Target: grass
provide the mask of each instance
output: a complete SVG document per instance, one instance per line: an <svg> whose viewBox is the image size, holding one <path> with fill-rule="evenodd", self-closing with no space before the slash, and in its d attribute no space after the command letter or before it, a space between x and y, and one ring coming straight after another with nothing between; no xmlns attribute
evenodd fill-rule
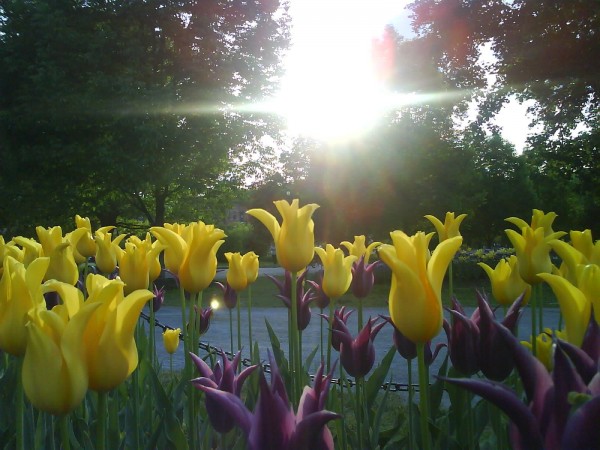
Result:
<svg viewBox="0 0 600 450"><path fill-rule="evenodd" d="M252 305L256 307L284 307L283 302L275 296L278 294L277 286L268 278L261 275L252 286ZM464 307L473 307L477 306L476 290L483 291L491 295L491 287L488 279L466 281L454 280L454 294ZM386 307L388 303L389 289L389 282L376 283L370 295L362 301L364 307ZM169 289L166 294L165 306L180 306L180 293L178 289ZM203 292L203 296L205 304L212 298L222 299L222 292L219 287L213 284ZM557 302L550 288L544 284L542 289L545 305L551 307L558 307ZM359 301L349 291L337 301L338 305L347 305L351 307L356 307ZM444 305L449 306L449 296L447 283L445 283L442 294ZM241 293L242 302L248 297L248 290Z"/></svg>

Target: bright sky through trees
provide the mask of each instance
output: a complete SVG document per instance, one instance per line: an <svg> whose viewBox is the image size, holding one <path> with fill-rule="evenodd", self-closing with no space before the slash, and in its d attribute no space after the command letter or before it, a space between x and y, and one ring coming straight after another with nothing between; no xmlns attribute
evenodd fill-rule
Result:
<svg viewBox="0 0 600 450"><path fill-rule="evenodd" d="M372 65L371 52L372 39L379 36L386 24L394 24L402 36L410 37L411 33L406 6L410 0L374 0L368 3L338 0L295 0L291 2L292 30L292 47L286 58L286 73L276 107L287 119L288 128L292 134L300 134L326 141L336 141L355 136L369 129L387 108L411 99L395 97L380 84ZM503 136L521 151L529 131L528 127L530 120L525 114L526 107L513 100L508 106L504 107L494 122L502 126Z"/></svg>

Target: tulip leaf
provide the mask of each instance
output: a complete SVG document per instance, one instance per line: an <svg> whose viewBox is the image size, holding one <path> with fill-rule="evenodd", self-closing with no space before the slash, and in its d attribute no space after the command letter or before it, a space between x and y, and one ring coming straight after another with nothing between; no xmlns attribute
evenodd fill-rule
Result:
<svg viewBox="0 0 600 450"><path fill-rule="evenodd" d="M303 367L305 368L303 375L308 375L306 371L306 368L310 368L316 354L319 349L319 348L318 344L311 352L307 357L306 359ZM306 376L303 385L308 384L309 380L310 381L308 376Z"/></svg>
<svg viewBox="0 0 600 450"><path fill-rule="evenodd" d="M272 327L265 317L265 321L269 336L274 357L283 378L287 380L290 377L287 377L288 371L288 362L283 351L279 340Z"/></svg>
<svg viewBox="0 0 600 450"><path fill-rule="evenodd" d="M383 358L381 362L372 373L365 384L365 396L368 409L370 410L376 398L378 393L388 374L391 364L396 353L396 349L393 345Z"/></svg>
<svg viewBox="0 0 600 450"><path fill-rule="evenodd" d="M389 394L389 390L385 390L377 409L377 413L375 415L371 424L370 423L372 432L371 437L371 448L377 448L379 439L379 433L381 429L381 423L386 404ZM392 347L392 350L395 350L395 347ZM390 375L390 383L392 379Z"/></svg>
<svg viewBox="0 0 600 450"><path fill-rule="evenodd" d="M443 380L437 378L435 382L430 386L430 410L433 414L437 414L441 411L440 408L441 402L444 392L444 386L445 384ZM438 371L437 377L441 377L446 376L447 372L448 364L448 353Z"/></svg>

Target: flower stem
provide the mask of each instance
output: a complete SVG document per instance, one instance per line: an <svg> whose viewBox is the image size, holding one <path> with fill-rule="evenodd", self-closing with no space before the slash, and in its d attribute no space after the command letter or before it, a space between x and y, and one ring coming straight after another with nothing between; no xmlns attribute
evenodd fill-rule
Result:
<svg viewBox="0 0 600 450"><path fill-rule="evenodd" d="M240 306L241 300L241 294L238 298L238 301L236 306L237 312L237 337L238 351L241 351L242 347L241 334L241 304Z"/></svg>
<svg viewBox="0 0 600 450"><path fill-rule="evenodd" d="M327 355L327 372L329 373L331 365L331 358L332 336L333 325L334 309L334 303L333 299L330 299L329 308L328 324L329 328L328 332Z"/></svg>
<svg viewBox="0 0 600 450"><path fill-rule="evenodd" d="M292 372L292 384L294 388L293 393L293 404L297 406L301 389L301 355L299 345L298 314L297 281L297 273L291 273L291 331L290 338L292 342L293 353Z"/></svg>
<svg viewBox="0 0 600 450"><path fill-rule="evenodd" d="M96 450L106 450L106 440L107 408L107 392L97 392L97 403L98 413L97 427Z"/></svg>
<svg viewBox="0 0 600 450"><path fill-rule="evenodd" d="M408 396L409 400L408 409L408 446L409 450L413 450L414 446L413 439L413 407L412 407L414 400L414 392L412 380L412 359L407 359L408 377Z"/></svg>
<svg viewBox="0 0 600 450"><path fill-rule="evenodd" d="M16 405L16 438L17 450L24 450L24 412L25 408L24 401L24 394L22 380L22 370L23 358L19 357L16 362L17 364L17 376Z"/></svg>
<svg viewBox="0 0 600 450"><path fill-rule="evenodd" d="M537 355L537 321L537 285L532 286L532 292L530 304L531 306L531 322L532 344L532 352L533 356Z"/></svg>
<svg viewBox="0 0 600 450"><path fill-rule="evenodd" d="M363 429L362 406L361 392L362 390L362 377L355 378L355 414L357 431L358 447L359 449L365 448L363 441Z"/></svg>
<svg viewBox="0 0 600 450"><path fill-rule="evenodd" d="M64 450L70 450L69 428L68 416L66 413L59 418L60 436L61 434L62 448Z"/></svg>
<svg viewBox="0 0 600 450"><path fill-rule="evenodd" d="M358 327L358 332L359 334L363 327L363 304L362 300L359 299L358 304L358 317L357 321Z"/></svg>
<svg viewBox="0 0 600 450"><path fill-rule="evenodd" d="M252 331L252 320L251 316L252 306L252 287L251 284L248 288L248 326L249 348L250 358L252 362L253 360L253 354Z"/></svg>
<svg viewBox="0 0 600 450"><path fill-rule="evenodd" d="M424 352L425 343L417 343L417 352L419 375L420 409L421 441L421 448L425 450L431 450L431 439L429 431L429 400L428 396L429 386L429 376L428 369L425 363Z"/></svg>
<svg viewBox="0 0 600 450"><path fill-rule="evenodd" d="M232 308L229 308L229 319L230 337L230 341L231 355L234 355L234 348L233 329L233 321Z"/></svg>

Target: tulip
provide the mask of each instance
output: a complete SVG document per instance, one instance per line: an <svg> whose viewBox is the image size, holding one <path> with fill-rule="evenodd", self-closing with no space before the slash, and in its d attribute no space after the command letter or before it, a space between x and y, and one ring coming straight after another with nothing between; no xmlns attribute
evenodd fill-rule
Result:
<svg viewBox="0 0 600 450"><path fill-rule="evenodd" d="M518 268L518 259L514 254L509 257L501 260L494 269L482 262L477 264L483 268L489 278L491 283L492 293L497 302L504 306L511 305L521 294L525 293L524 300L526 306L531 294L531 286L524 281L521 277Z"/></svg>
<svg viewBox="0 0 600 450"><path fill-rule="evenodd" d="M330 302L330 299L325 293L322 289L322 284L323 276L322 271L319 276L319 281L307 280L308 283L312 286L313 292L314 302L316 306L322 310L328 306Z"/></svg>
<svg viewBox="0 0 600 450"><path fill-rule="evenodd" d="M260 221L270 232L274 240L278 263L284 268L293 273L297 273L309 265L314 255L314 223L311 217L319 205L309 204L299 208L299 199L294 199L291 204L284 200L274 201L275 205L282 218L281 226L273 215L262 209L252 209L246 212Z"/></svg>
<svg viewBox="0 0 600 450"><path fill-rule="evenodd" d="M426 235L420 232L411 237L400 231L395 231L391 233L393 245L382 245L379 249L381 260L392 269L393 274L389 298L390 317L400 332L414 343L425 343L433 339L441 330L443 322L443 314L441 298L441 289L447 268L462 242L462 237L458 236L443 241L436 248L430 258L428 247L433 233Z"/></svg>
<svg viewBox="0 0 600 450"><path fill-rule="evenodd" d="M91 223L89 218L76 215L75 218L76 231L68 234L68 238L71 245L76 263L81 264L86 262L87 258L94 256L96 252L96 244L93 238Z"/></svg>
<svg viewBox="0 0 600 450"><path fill-rule="evenodd" d="M569 449L587 449L596 448L600 435L597 418L600 411L600 389L591 382L587 387L563 351L559 349L554 353L554 370L551 376L544 366L527 351L505 327L498 326L498 335L505 343L512 354L527 397L527 404L523 403L517 394L503 385L486 380L472 379L456 379L442 378L447 382L457 385L485 398L503 410L511 420L510 433L512 448L519 450L544 449L548 450ZM575 393L592 396L573 413L569 414L572 409L569 399Z"/></svg>
<svg viewBox="0 0 600 450"><path fill-rule="evenodd" d="M563 340L561 334L556 333L558 339L555 340L555 344L567 354L584 382L591 386L595 383L596 391L600 394L600 377L599 373L600 353L600 329L593 315L592 314L581 349Z"/></svg>
<svg viewBox="0 0 600 450"><path fill-rule="evenodd" d="M87 391L88 385L88 376L85 362L83 334L93 314L100 304L86 304L70 318L62 317L57 311L48 311L42 304L35 307L28 313L31 320L27 326L28 341L23 362L22 373L23 390L30 401L37 409L56 415L67 414L81 403Z"/></svg>
<svg viewBox="0 0 600 450"><path fill-rule="evenodd" d="M336 351L340 352L341 339L341 335L350 333L347 327L347 322L350 316L355 310L350 310L346 313L346 306L342 306L341 308L335 310L333 319L331 320L332 328L332 332L331 345ZM329 317L323 313L319 315L329 323L330 323Z"/></svg>
<svg viewBox="0 0 600 450"><path fill-rule="evenodd" d="M229 269L227 273L227 281L237 293L244 290L257 279L259 267L258 256L253 252L249 252L242 256L240 253L233 253L229 252L224 254L229 264Z"/></svg>
<svg viewBox="0 0 600 450"><path fill-rule="evenodd" d="M162 271L162 268L159 257L161 252L166 248L159 240L152 241L150 233L146 233L145 239L143 240L136 236L130 236L127 241L133 243L136 247L144 249L147 259L149 283L153 283L160 275Z"/></svg>
<svg viewBox="0 0 600 450"><path fill-rule="evenodd" d="M536 341L536 353L535 357L544 365L549 372L553 370L555 339L553 336L564 338L566 333L559 331L554 331L549 328L545 328L543 332L539 334L535 337ZM533 343L521 340L521 344L532 351L533 351Z"/></svg>
<svg viewBox="0 0 600 450"><path fill-rule="evenodd" d="M55 279L72 285L76 284L79 275L78 268L73 255L73 251L68 239L63 238L61 227L54 227L46 229L39 226L35 228L42 247L42 256L50 257L50 263L44 280ZM80 233L86 230L79 230Z"/></svg>
<svg viewBox="0 0 600 450"><path fill-rule="evenodd" d="M165 298L165 290L162 286L159 290L156 285L154 285L153 290L153 298L151 304L150 302L150 307L152 308L154 312L157 312L162 306L164 302Z"/></svg>
<svg viewBox="0 0 600 450"><path fill-rule="evenodd" d="M546 235L544 228L540 227L536 229L526 226L521 229L521 234L509 229L505 230L508 237L515 249L518 262L519 271L522 279L529 284L536 284L542 281L538 274L552 272L552 264L549 253L551 249L549 242L564 235L564 232L557 232Z"/></svg>
<svg viewBox="0 0 600 450"><path fill-rule="evenodd" d="M12 252L9 254L17 260L23 263L27 267L31 262L40 257L44 257L42 246L40 243L33 239L18 236L13 239L14 244L21 246L22 250L19 252Z"/></svg>
<svg viewBox="0 0 600 450"><path fill-rule="evenodd" d="M179 345L181 331L180 327L175 329L166 329L163 333L163 343L166 351L170 354L172 354L176 352Z"/></svg>
<svg viewBox="0 0 600 450"><path fill-rule="evenodd" d="M297 318L298 330L302 331L309 325L311 318L311 312L310 305L314 300L315 298L310 289L306 291L304 289L304 282L307 272L305 271L296 279L296 288L298 303L298 313ZM286 271L283 283L273 276L267 275L276 285L279 289L279 294L275 296L283 301L285 306L290 310L292 306L291 291L291 273Z"/></svg>
<svg viewBox="0 0 600 450"><path fill-rule="evenodd" d="M89 323L84 336L87 364L89 369L90 389L100 392L105 392L114 388L124 381L135 369L138 363L138 353L133 334L140 313L146 302L153 298L153 292L146 290L137 290L124 297L124 283L118 280L107 280L104 276L91 274L86 278L86 288L89 296L86 303L101 303Z"/></svg>
<svg viewBox="0 0 600 450"><path fill-rule="evenodd" d="M117 265L118 257L122 251L119 245L126 235L122 234L118 236L113 240L111 234L111 230L115 228L111 226L100 229L95 232L96 252L95 259L96 265L102 274L112 274L115 270Z"/></svg>
<svg viewBox="0 0 600 450"><path fill-rule="evenodd" d="M407 339L395 326L389 316L379 316L384 320L390 324L393 328L393 332L392 337L394 345L398 353L405 359L409 361L417 357L417 349L415 343ZM436 358L442 348L447 347L447 344L443 343L438 343L432 353L430 341L429 342L425 344L424 352L425 354L425 365L430 366Z"/></svg>
<svg viewBox="0 0 600 450"><path fill-rule="evenodd" d="M580 231L570 231L571 245L583 255L586 259L586 263L600 265L600 240L593 242L591 230L587 229L582 232Z"/></svg>
<svg viewBox="0 0 600 450"><path fill-rule="evenodd" d="M210 327L210 322L213 314L213 310L211 307L199 309L197 305L194 305L195 316L196 322L196 327L198 332L198 336L202 336L207 332Z"/></svg>
<svg viewBox="0 0 600 450"><path fill-rule="evenodd" d="M469 376L474 374L479 371L479 367L478 350L480 338L479 328L477 322L479 315L478 309L471 317L467 317L464 310L456 298L452 298L452 307L449 311L452 317L452 323L448 331L448 343L450 359L454 367L465 376Z"/></svg>
<svg viewBox="0 0 600 450"><path fill-rule="evenodd" d="M235 308L237 304L238 298L236 291L227 283L214 282L220 288L223 293L223 299L225 306L229 309Z"/></svg>
<svg viewBox="0 0 600 450"><path fill-rule="evenodd" d="M439 241L441 242L454 237L461 236L459 231L459 227L462 222L467 216L466 214L461 214L455 218L454 216L455 212L447 212L445 218L444 223L432 215L428 215L424 216L434 225L438 234Z"/></svg>
<svg viewBox="0 0 600 450"><path fill-rule="evenodd" d="M529 227L533 229L542 228L544 229L544 236L549 236L555 233L552 228L552 225L557 216L557 214L553 212L545 213L542 211L537 209L533 209L533 212L530 225L523 220L519 218L515 217L510 217L505 220L516 225L518 229L522 229L526 227Z"/></svg>
<svg viewBox="0 0 600 450"><path fill-rule="evenodd" d="M352 281L352 265L357 259L355 255L345 256L342 250L334 248L331 244L327 244L325 249L317 247L315 250L322 262L324 270L322 286L323 292L331 299L335 299L341 297L348 289Z"/></svg>
<svg viewBox="0 0 600 450"><path fill-rule="evenodd" d="M16 244L15 239L5 243L4 237L0 234L0 277L2 276L4 268L3 267L4 261L6 256L12 256L16 261L24 262L24 250L20 249ZM35 257L39 257L41 252L41 246L40 244L36 242L40 249L37 253Z"/></svg>
<svg viewBox="0 0 600 450"><path fill-rule="evenodd" d="M44 257L35 260L26 268L24 264L7 255L3 265L4 269L0 284L0 350L16 356L22 356L25 352L27 341L26 325L29 320L28 311L40 304L45 310L45 302L42 290L42 282L50 263L50 258Z"/></svg>
<svg viewBox="0 0 600 450"><path fill-rule="evenodd" d="M119 276L125 284L124 291L126 295L138 289L146 289L149 285L149 274L148 259L146 249L142 246L137 246L131 242L125 243L125 249L120 256L119 261Z"/></svg>
<svg viewBox="0 0 600 450"><path fill-rule="evenodd" d="M181 286L188 292L196 294L208 287L216 275L217 265L216 252L223 243L226 236L223 230L216 228L212 225L207 225L201 221L197 221L184 229L181 236L168 228L156 227L150 229L165 248L165 264L169 270L178 275Z"/></svg>
<svg viewBox="0 0 600 450"><path fill-rule="evenodd" d="M217 362L213 370L199 357L191 352L190 355L197 369L201 376L192 380L192 384L197 388L203 390L202 387L207 387L229 393L239 398L243 384L251 373L258 367L257 365L249 366L236 375L241 356L241 352L237 353L231 363L223 351L221 355L222 367L220 362ZM209 419L214 429L221 433L225 433L231 430L235 424L233 415L222 406L220 402L208 394L206 400L206 407Z"/></svg>
<svg viewBox="0 0 600 450"><path fill-rule="evenodd" d="M549 284L557 298L565 323L566 340L578 347L581 346L591 312L591 302L586 297L584 292L565 279L557 275L549 274L539 274L540 278Z"/></svg>
<svg viewBox="0 0 600 450"><path fill-rule="evenodd" d="M328 421L341 417L337 414L324 410L325 403L331 378L331 373L322 379L322 365L317 374L313 388L305 387L300 400L297 414L294 413L289 402L285 386L274 359L269 351L271 374L271 385L267 383L264 373L260 373L260 395L254 411L250 412L240 398L232 393L196 383L198 388L205 392L207 400L210 398L220 409L231 417L233 422L240 427L247 440L247 449L252 450L266 450L270 449L287 450L303 449L326 450L333 450L333 439L326 425Z"/></svg>
<svg viewBox="0 0 600 450"><path fill-rule="evenodd" d="M366 376L372 368L375 360L375 350L373 342L379 332L386 322L382 322L378 324L374 325L377 319L369 319L366 324L354 340L347 329L343 330L345 326L343 323L339 323L333 333L338 335L340 342L340 358L342 365L348 374L356 378L361 378ZM337 316L334 320L341 322Z"/></svg>
<svg viewBox="0 0 600 450"><path fill-rule="evenodd" d="M365 246L365 241L366 239L364 235L354 237L355 239L353 243L346 241L341 242L340 245L346 247L351 255L355 256L357 261L362 257L364 257L364 264L368 265L371 254L375 248L381 245L381 242L372 242L369 246Z"/></svg>

